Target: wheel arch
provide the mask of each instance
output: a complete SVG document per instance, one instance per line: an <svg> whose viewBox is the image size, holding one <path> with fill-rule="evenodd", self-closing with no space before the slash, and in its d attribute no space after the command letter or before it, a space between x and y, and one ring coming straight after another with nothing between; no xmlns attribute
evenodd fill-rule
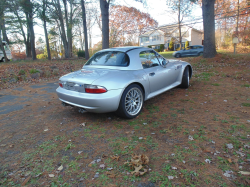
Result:
<svg viewBox="0 0 250 187"><path fill-rule="evenodd" d="M145 89L143 85L141 83L137 82L133 82L131 83L128 85L127 85L125 89L129 86L133 84L135 84L141 87L141 88L143 92L144 99L145 101Z"/></svg>

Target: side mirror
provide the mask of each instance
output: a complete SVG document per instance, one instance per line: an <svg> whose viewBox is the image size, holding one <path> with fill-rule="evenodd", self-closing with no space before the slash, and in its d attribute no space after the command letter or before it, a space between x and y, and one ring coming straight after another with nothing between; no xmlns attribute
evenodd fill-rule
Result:
<svg viewBox="0 0 250 187"><path fill-rule="evenodd" d="M163 67L166 67L167 63L168 62L164 59L162 62Z"/></svg>

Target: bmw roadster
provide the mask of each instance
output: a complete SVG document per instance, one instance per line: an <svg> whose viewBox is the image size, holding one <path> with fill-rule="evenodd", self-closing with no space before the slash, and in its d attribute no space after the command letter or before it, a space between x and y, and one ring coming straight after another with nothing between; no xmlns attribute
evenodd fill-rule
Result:
<svg viewBox="0 0 250 187"><path fill-rule="evenodd" d="M63 105L67 105L79 107L81 112L93 112L98 113L115 112L120 116L126 118L134 118L141 112L144 102L149 99L175 87L188 88L190 79L192 75L192 68L189 63L179 60L168 60L164 58L159 54L150 48L136 47L118 47L116 48L111 48L99 51L90 58L83 67L82 69L62 76L59 80L59 86L56 91L59 98L63 103Z"/></svg>

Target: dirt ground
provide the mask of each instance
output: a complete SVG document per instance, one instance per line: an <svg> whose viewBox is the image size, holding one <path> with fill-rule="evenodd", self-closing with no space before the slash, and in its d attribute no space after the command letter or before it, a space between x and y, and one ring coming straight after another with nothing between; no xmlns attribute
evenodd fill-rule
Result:
<svg viewBox="0 0 250 187"><path fill-rule="evenodd" d="M100 114L88 113L80 114L77 108L63 107L55 92L59 76L82 66L79 61L64 62L55 64L59 67L59 73L53 76L34 80L29 78L25 81L21 79L17 82L8 84L6 76L10 69L16 74L22 68L26 70L39 67L43 68L41 63L37 65L29 63L13 63L0 65L2 83L4 79L0 92L0 186L107 186L111 187L120 186L136 186L140 187L169 186L250 186L250 56L218 54L214 59L206 59L199 57L181 59L192 63L194 72L188 89L175 88L145 102L142 112L137 118L130 120L119 118L114 113ZM148 157L149 161L142 164L145 173L132 174L135 168L124 163L131 160L134 155L143 155Z"/></svg>

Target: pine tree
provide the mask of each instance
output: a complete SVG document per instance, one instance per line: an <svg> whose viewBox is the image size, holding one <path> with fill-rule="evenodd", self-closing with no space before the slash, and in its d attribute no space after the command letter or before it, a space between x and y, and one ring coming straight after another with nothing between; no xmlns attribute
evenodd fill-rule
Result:
<svg viewBox="0 0 250 187"><path fill-rule="evenodd" d="M189 47L189 41L186 41L185 44L185 48Z"/></svg>
<svg viewBox="0 0 250 187"><path fill-rule="evenodd" d="M169 50L172 51L174 50L174 45L173 38L171 38L169 45Z"/></svg>

